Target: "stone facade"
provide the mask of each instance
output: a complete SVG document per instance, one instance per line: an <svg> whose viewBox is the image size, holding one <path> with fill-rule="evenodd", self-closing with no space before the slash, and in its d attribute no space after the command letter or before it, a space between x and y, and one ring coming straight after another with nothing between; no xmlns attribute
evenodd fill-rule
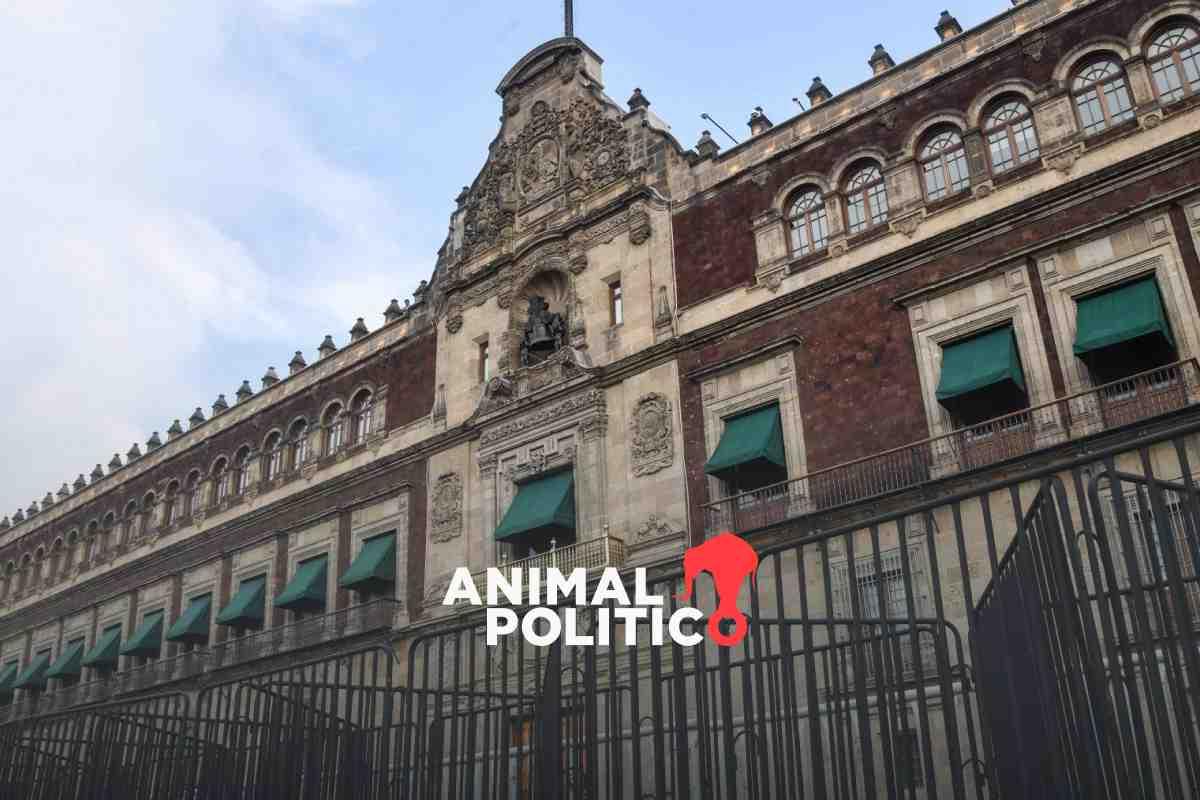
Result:
<svg viewBox="0 0 1200 800"><path fill-rule="evenodd" d="M943 343L1005 321L1017 330L1033 406L1094 387L1072 352L1073 298L1133 276L1156 275L1182 360L1199 356L1200 110L1196 92L1170 104L1157 98L1146 67L1146 42L1164 19L1200 20L1200 3L1157 0L1031 0L898 66L884 64L864 83L774 126L759 112L753 136L724 154L708 136L692 150L680 145L639 90L625 107L605 94L600 56L573 36L551 40L521 58L499 85L501 125L475 180L458 195L434 269L403 308L393 302L379 331L356 328L342 350L327 339L313 364L293 358L291 374L194 417L145 451L24 510L0 534L0 664L51 641L55 653L81 633L90 642L114 621L129 632L147 612L161 608L174 618L192 597L210 592L222 608L247 576L267 575L268 630L298 621L271 604L303 559L325 553L330 563L327 612L343 611L362 600L336 584L367 538L396 531L395 639L450 612L439 604L451 571L465 564L474 572L527 556L494 534L523 483L568 469L574 481L575 539L552 542L554 549L614 541L621 565L675 565L688 543L704 538L706 508L732 490L703 471L731 415L778 403L790 481L953 430L955 424L934 397ZM1127 73L1131 118L1094 136L1083 135L1070 86L1079 63L1110 53ZM1001 170L988 147L988 114L1006 97L1028 106L1039 155ZM930 197L922 150L935 131L957 132L969 185L946 197ZM887 219L853 231L848 182L865 163L876 167L889 201ZM800 253L788 220L797 191L817 191L826 212L823 246ZM536 298L555 321L548 352L530 359ZM1060 418L1046 418L1039 448L1064 444L1051 430ZM213 624L209 642L223 645L229 631Z"/></svg>

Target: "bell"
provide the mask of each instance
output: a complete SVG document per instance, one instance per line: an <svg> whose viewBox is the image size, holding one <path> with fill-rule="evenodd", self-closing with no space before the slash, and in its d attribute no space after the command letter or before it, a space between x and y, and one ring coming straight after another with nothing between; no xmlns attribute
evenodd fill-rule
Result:
<svg viewBox="0 0 1200 800"><path fill-rule="evenodd" d="M547 356L553 353L556 348L556 338L545 324L539 322L532 325L529 334L527 348L532 354Z"/></svg>

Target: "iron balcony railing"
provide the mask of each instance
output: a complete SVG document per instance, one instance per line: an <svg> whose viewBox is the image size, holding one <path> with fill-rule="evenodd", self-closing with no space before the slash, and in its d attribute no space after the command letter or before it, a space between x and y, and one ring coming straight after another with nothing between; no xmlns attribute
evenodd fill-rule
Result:
<svg viewBox="0 0 1200 800"><path fill-rule="evenodd" d="M532 568L543 570L550 568L557 568L565 574L577 568L591 569L602 569L609 566L620 567L625 563L625 553L623 540L607 535L600 537L560 546L552 539L550 550L522 559L502 562L495 566L504 572L517 568L527 571ZM477 587L482 588L485 584L486 571L473 574Z"/></svg>
<svg viewBox="0 0 1200 800"><path fill-rule="evenodd" d="M817 471L787 481L708 503L704 507L706 534L710 536L728 530L743 532L913 487L954 474L1003 462L1056 444L1147 420L1200 402L1200 368L1193 357L955 431Z"/></svg>
<svg viewBox="0 0 1200 800"><path fill-rule="evenodd" d="M213 669L266 657L282 652L301 649L362 633L392 626L400 603L390 599L381 599L318 616L307 618L291 624L251 633L212 645L209 650Z"/></svg>
<svg viewBox="0 0 1200 800"><path fill-rule="evenodd" d="M116 684L118 693L124 693L139 691L154 685L196 676L204 672L209 662L210 654L208 650L194 650L168 659L150 660L141 665L116 673L112 679Z"/></svg>

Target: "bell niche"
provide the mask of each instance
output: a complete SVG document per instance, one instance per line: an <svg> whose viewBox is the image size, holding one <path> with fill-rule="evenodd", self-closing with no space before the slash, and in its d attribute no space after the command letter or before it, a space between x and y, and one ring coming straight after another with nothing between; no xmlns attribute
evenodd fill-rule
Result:
<svg viewBox="0 0 1200 800"><path fill-rule="evenodd" d="M545 298L540 295L528 296L528 313L522 337L520 355L522 366L532 366L543 362L567 343L567 326L563 315L550 310Z"/></svg>

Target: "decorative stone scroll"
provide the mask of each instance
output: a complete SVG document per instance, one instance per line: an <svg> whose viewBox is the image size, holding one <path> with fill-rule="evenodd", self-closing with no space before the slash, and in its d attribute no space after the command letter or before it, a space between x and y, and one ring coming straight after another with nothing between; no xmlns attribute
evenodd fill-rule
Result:
<svg viewBox="0 0 1200 800"><path fill-rule="evenodd" d="M674 442L671 406L669 401L663 394L651 393L644 396L638 401L630 421L633 469L635 475L641 476L652 474L673 465L674 459Z"/></svg>

